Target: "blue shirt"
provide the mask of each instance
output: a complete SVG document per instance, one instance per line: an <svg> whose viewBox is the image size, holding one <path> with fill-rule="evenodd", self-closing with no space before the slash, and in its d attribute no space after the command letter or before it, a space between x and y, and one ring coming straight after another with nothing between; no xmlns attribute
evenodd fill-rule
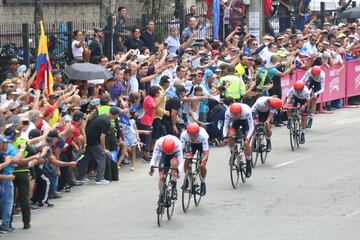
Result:
<svg viewBox="0 0 360 240"><path fill-rule="evenodd" d="M199 109L199 113L206 113L208 109L208 100L201 100L200 103ZM207 95L211 93L211 90L207 82L206 82L202 84L201 85L202 89L203 87L203 94Z"/></svg>
<svg viewBox="0 0 360 240"><path fill-rule="evenodd" d="M168 44L168 51L171 53L176 53L177 49L180 47L180 43L179 38L171 36L167 36L169 37L164 41Z"/></svg>
<svg viewBox="0 0 360 240"><path fill-rule="evenodd" d="M9 156L13 157L17 155L17 152L15 148L12 144L8 143L8 145L5 155L6 156L4 157ZM3 174L6 175L12 175L14 169L14 165L12 164L10 164L3 169Z"/></svg>

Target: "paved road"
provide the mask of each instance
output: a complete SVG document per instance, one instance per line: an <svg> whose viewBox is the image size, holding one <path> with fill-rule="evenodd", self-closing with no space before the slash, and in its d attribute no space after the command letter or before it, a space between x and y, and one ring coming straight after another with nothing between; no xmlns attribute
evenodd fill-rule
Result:
<svg viewBox="0 0 360 240"><path fill-rule="evenodd" d="M275 129L273 141L273 151L265 165L256 168L252 178L236 190L231 187L227 162L229 155L227 148L212 148L208 165L208 193L198 208L191 206L188 214L182 213L181 204L179 200L172 221L166 223L159 229L156 224L155 205L158 193L156 189L157 179L146 174L148 166L139 162L136 172L130 172L126 169L121 170L121 181L107 186L90 186L79 188L71 194L63 193L63 198L52 202L57 206L51 209L44 209L33 214L32 229L28 231L21 230L21 217L15 217L15 227L19 227L16 233L1 237L5 239L49 239L53 240L64 239L72 240L115 239L244 239L290 240L299 239L330 240L334 239L360 240L360 147L360 109L342 109L333 114L317 115L314 122L314 128L307 132L306 144L298 151L291 153L287 128Z"/></svg>

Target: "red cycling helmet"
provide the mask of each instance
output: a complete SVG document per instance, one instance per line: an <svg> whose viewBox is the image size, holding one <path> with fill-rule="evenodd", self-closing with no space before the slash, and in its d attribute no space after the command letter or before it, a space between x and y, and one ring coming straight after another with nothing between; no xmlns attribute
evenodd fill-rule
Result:
<svg viewBox="0 0 360 240"><path fill-rule="evenodd" d="M319 75L321 72L321 68L318 66L314 66L313 68L312 66L311 73L314 75Z"/></svg>
<svg viewBox="0 0 360 240"><path fill-rule="evenodd" d="M270 98L268 101L268 106L271 108L276 109L280 109L282 106L282 101L278 98Z"/></svg>
<svg viewBox="0 0 360 240"><path fill-rule="evenodd" d="M303 90L304 88L304 83L300 80L299 80L295 82L294 87L295 90Z"/></svg>
<svg viewBox="0 0 360 240"><path fill-rule="evenodd" d="M230 105L230 113L237 114L241 113L242 111L242 107L240 103L234 103Z"/></svg>
<svg viewBox="0 0 360 240"><path fill-rule="evenodd" d="M189 125L188 123L187 129L187 133L190 134L195 134L199 133L200 129L199 125L196 123L190 123Z"/></svg>
<svg viewBox="0 0 360 240"><path fill-rule="evenodd" d="M175 148L175 142L173 138L169 136L167 136L163 141L162 145L162 149L166 154L170 154L174 152Z"/></svg>

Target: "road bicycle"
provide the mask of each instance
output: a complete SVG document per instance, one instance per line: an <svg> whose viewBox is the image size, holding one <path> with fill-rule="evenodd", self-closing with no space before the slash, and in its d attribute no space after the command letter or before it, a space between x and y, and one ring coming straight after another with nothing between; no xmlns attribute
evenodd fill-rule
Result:
<svg viewBox="0 0 360 240"><path fill-rule="evenodd" d="M256 156L252 158L252 166L254 169L260 156L260 158L263 165L264 164L267 158L267 154L268 154L266 146L267 146L266 133L265 129L265 125L263 122L259 122L255 124L255 130L254 134L252 138L252 144L251 144L253 152Z"/></svg>
<svg viewBox="0 0 360 240"><path fill-rule="evenodd" d="M289 132L290 134L290 144L292 151L294 151L298 148L299 148L300 139L301 129L301 113L299 108L294 107L290 107L289 106L288 111L292 112L292 116L287 120L291 122L287 125L290 126Z"/></svg>
<svg viewBox="0 0 360 240"><path fill-rule="evenodd" d="M190 205L191 199L193 195L195 206L199 206L201 199L200 189L201 185L200 176L200 168L201 159L202 159L199 151L197 151L196 157L186 159L189 161L189 167L186 172L185 175L183 182L182 189L182 207L185 214L187 212Z"/></svg>
<svg viewBox="0 0 360 240"><path fill-rule="evenodd" d="M170 175L171 170L179 171L178 170L177 168L163 167L152 166L150 171L152 171L156 168L158 168L164 175L161 181L161 185L157 207L156 211L157 215L157 223L160 228L161 224L165 210L166 210L167 219L170 221L173 215L174 210L175 206L175 201L172 197L172 192L171 173Z"/></svg>
<svg viewBox="0 0 360 240"><path fill-rule="evenodd" d="M235 137L234 138L235 145L229 161L230 169L230 173L231 183L234 189L238 188L240 177L241 177L242 182L245 183L246 181L246 173L245 175L246 167L245 161L244 144L244 137L242 132L242 128L239 128L236 133Z"/></svg>

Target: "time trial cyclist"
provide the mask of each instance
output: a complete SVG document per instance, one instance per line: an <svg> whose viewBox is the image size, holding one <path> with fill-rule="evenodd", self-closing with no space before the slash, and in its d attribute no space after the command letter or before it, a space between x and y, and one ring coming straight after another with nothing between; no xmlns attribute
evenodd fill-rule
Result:
<svg viewBox="0 0 360 240"><path fill-rule="evenodd" d="M304 144L305 142L305 132L307 121L306 122L307 110L308 105L309 107L310 101L310 92L303 82L304 81L298 80L300 81L296 81L293 87L289 89L287 94L285 98L284 99L283 103L284 105L289 98L289 106L292 107L298 107L298 105L300 105L300 109L302 113L301 118L301 127L300 144ZM288 111L288 117L292 117L292 111ZM289 120L287 126L289 130L290 128L290 122Z"/></svg>
<svg viewBox="0 0 360 240"><path fill-rule="evenodd" d="M248 105L241 103L232 103L225 113L225 117L223 131L223 136L228 138L228 142L231 154L234 149L234 139L237 130L241 127L246 136L244 144L245 149L246 165L246 177L249 178L252 173L251 158L252 160L252 150L250 142L254 129L254 123L252 115L251 109Z"/></svg>
<svg viewBox="0 0 360 240"><path fill-rule="evenodd" d="M191 159L197 151L201 157L199 168L200 170L200 180L201 182L200 195L203 196L206 194L206 187L205 180L207 172L206 165L208 160L209 152L209 141L208 143L209 136L205 129L201 127L196 123L189 123L186 129L187 130L182 132L180 138L185 155L184 172L188 169L190 164L189 159Z"/></svg>
<svg viewBox="0 0 360 240"><path fill-rule="evenodd" d="M271 140L272 132L271 127L272 129L271 121L276 110L276 109L280 109L282 106L282 101L278 98L271 97L267 97L263 96L263 97L258 98L254 105L253 105L251 109L253 114L253 118L257 119L260 122L265 124L266 137L267 143L266 148L267 152L271 152Z"/></svg>
<svg viewBox="0 0 360 240"><path fill-rule="evenodd" d="M161 185L163 177L165 176L164 172L164 168L167 169L171 168L174 169L178 168L178 171L174 170L171 170L172 194L172 199L175 200L177 199L177 193L176 184L177 180L180 176L180 172L182 171L184 163L182 148L181 141L175 136L171 135L167 135L158 139L155 144L152 157L150 163L150 169L149 173L151 177L154 171L152 167L156 165L156 161L160 156L160 160L159 167L160 165L159 176L160 174L159 183L159 189L161 189Z"/></svg>

